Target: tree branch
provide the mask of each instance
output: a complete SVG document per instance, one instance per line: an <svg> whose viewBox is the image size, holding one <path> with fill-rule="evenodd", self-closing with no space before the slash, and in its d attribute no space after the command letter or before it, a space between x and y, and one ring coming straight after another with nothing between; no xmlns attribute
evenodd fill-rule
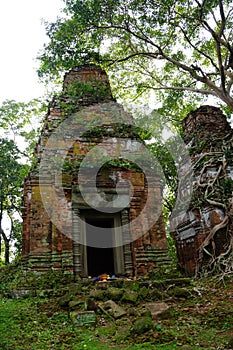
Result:
<svg viewBox="0 0 233 350"><path fill-rule="evenodd" d="M223 0L219 0L219 6L221 18L221 26L218 33L218 36L221 38L224 33L225 28L226 24L226 20L223 6L222 1Z"/></svg>
<svg viewBox="0 0 233 350"><path fill-rule="evenodd" d="M179 27L184 35L185 38L189 44L192 48L203 56L207 58L216 69L217 71L219 70L217 66L214 62L212 58L204 52L199 49L194 45L193 45L191 41L187 35L187 34L181 26L179 26Z"/></svg>
<svg viewBox="0 0 233 350"><path fill-rule="evenodd" d="M214 92L210 90L198 89L186 87L174 86L165 86L155 87L142 84L144 85L139 85L143 88L149 88L155 90L165 90L182 91L186 91L201 94L207 95L211 95L216 97L217 96Z"/></svg>

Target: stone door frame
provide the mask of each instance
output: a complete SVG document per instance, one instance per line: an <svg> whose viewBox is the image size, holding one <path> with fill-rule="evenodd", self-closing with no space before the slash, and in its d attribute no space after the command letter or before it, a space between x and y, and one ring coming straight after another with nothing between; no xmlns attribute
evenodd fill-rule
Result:
<svg viewBox="0 0 233 350"><path fill-rule="evenodd" d="M124 260L123 247L122 232L120 222L120 213L110 214L107 215L99 213L94 217L98 220L113 219L113 251L114 271L116 275L124 275L125 271L124 266ZM92 211L86 209L84 214L83 211L80 211L81 227L81 242L85 243L83 244L81 249L82 263L82 269L81 274L84 276L88 276L87 256L86 235L86 218L91 217Z"/></svg>
<svg viewBox="0 0 233 350"><path fill-rule="evenodd" d="M92 208L86 204L79 190L78 186L73 186L71 200L73 217L72 222L73 250L74 272L75 278L88 276L86 247L85 244L86 226L84 213L88 216L87 212L91 213ZM114 219L114 237L115 237L114 258L115 274L122 275L132 276L134 273L131 245L131 240L129 220L129 212L130 206L111 214L98 212L98 217L102 218L106 217ZM124 191L121 195L118 192L118 196L125 197ZM104 189L104 192L108 194L108 190ZM114 192L111 188L111 194Z"/></svg>

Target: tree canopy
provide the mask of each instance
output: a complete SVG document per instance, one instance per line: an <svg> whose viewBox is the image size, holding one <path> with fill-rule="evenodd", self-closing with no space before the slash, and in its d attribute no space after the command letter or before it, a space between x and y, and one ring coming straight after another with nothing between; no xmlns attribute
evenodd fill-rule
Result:
<svg viewBox="0 0 233 350"><path fill-rule="evenodd" d="M109 71L113 85L121 96L130 93L136 96L153 91L159 96L158 100L164 103L165 112L170 113L166 108L174 107L174 116L179 109L179 105L184 106L184 99L194 107L197 96L205 98L211 96L217 98L226 108L228 112L233 110L233 98L232 94L233 76L233 44L232 40L233 20L233 9L231 0L149 0L145 1L137 0L64 0L66 5L64 17L46 26L50 40L40 55L41 65L39 72L40 76L52 75L77 65L89 62L99 62Z"/></svg>

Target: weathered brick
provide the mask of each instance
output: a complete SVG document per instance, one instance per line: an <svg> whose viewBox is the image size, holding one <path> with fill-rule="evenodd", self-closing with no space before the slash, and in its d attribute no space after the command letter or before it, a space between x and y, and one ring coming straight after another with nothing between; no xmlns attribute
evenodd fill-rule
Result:
<svg viewBox="0 0 233 350"><path fill-rule="evenodd" d="M134 167L128 168L118 163L100 168L95 179L90 180L90 175L97 170L90 164L80 173L79 165L94 147L104 145L106 152L110 158L119 159L119 157L127 159L129 152L133 152L135 159L142 157L145 147L139 136L135 133L132 116L124 111L122 107L113 100L107 74L99 68L90 65L73 69L65 75L63 94L58 100L54 100L45 119L43 129L35 151L36 166L31 171L24 184L23 229L23 256L31 262L33 268L39 270L45 270L53 267L57 269L73 270L81 276L86 276L88 271L85 267L86 251L81 243L72 240L75 236L84 235L83 226L75 219L75 215L87 215L86 219L90 217L91 209L80 194L80 179L88 186L95 186L102 195L109 199L117 197L116 184L122 184L118 196L123 199L127 188L126 180L132 184L132 195L129 205L116 215L105 215L104 220L111 218L119 220L118 226L122 227L122 239L128 242L114 255L114 263L123 274L132 276L143 270L143 274L157 266L157 261L163 261L166 253L166 240L164 223L161 206L161 191L158 177L156 173L145 174ZM65 142L70 140L65 133L63 140L56 139L47 146L46 144L53 131L67 118L64 105L69 106L70 100L66 94L73 82L92 84L99 87L105 87L105 96L100 94L89 96L85 93L76 97L74 109L76 116L69 128L82 130L83 124L87 124L90 132L77 137L69 151L65 151ZM50 164L58 157L66 152L66 166L63 171L62 177L63 193L57 193L56 173ZM39 178L41 159L45 151L45 146L48 157L42 161L51 171ZM40 193L42 187L51 189L46 192L47 212L45 208ZM132 221L140 216L146 203L148 208L135 225ZM99 119L103 125L96 131L91 131L90 126L98 125ZM93 212L97 220L101 215L98 210ZM64 209L66 204L71 210L67 213ZM151 187L148 191L148 175L150 179ZM155 213L159 213L158 221L154 219ZM120 123L127 125L119 129ZM66 201L65 205L61 200L62 196ZM140 260L136 261L139 256L138 249L140 250ZM57 228L53 222L59 223ZM74 254L76 260L72 260Z"/></svg>

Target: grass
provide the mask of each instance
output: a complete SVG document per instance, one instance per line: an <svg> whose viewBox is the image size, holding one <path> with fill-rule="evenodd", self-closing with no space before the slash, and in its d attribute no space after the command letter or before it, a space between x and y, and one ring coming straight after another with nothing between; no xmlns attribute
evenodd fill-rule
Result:
<svg viewBox="0 0 233 350"><path fill-rule="evenodd" d="M186 298L178 298L171 294L166 294L165 301L170 307L170 313L168 317L156 321L153 328L142 334L135 334L132 330L132 326L146 300L135 306L122 304L126 311L135 308L136 316L128 315L115 321L109 319L98 311L97 316L98 321L96 327L84 328L73 327L70 319L68 310L60 307L58 302L60 297L59 292L62 288L50 279L51 285L48 286L54 291L48 295L41 292L23 299L9 298L10 289L17 286L13 278L8 275L4 285L4 278L0 279L2 286L2 291L0 299L0 350L48 350L52 349L61 350L102 350L113 349L136 350L152 349L161 350L188 349L198 350L202 349L217 350L230 349L227 345L233 337L233 305L232 278L224 285L218 285L211 279L195 282L190 288L190 296ZM37 275L38 283L37 287L46 284ZM22 284L22 277L19 272L17 278ZM35 280L32 287L35 288ZM88 293L85 286L85 293Z"/></svg>

